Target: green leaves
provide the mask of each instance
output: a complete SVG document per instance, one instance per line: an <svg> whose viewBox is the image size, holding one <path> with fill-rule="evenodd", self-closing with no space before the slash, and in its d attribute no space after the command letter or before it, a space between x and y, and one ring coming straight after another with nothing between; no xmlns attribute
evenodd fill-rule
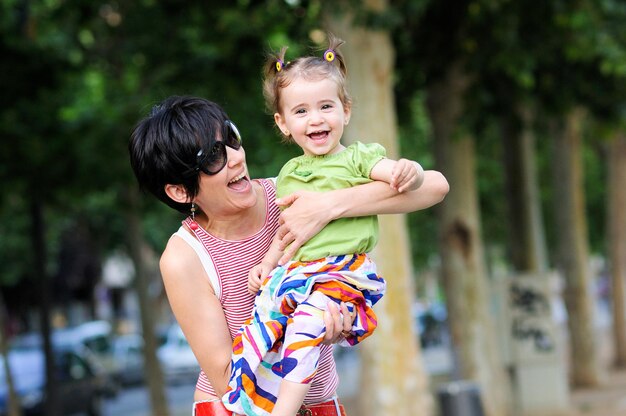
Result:
<svg viewBox="0 0 626 416"><path fill-rule="evenodd" d="M206 97L222 104L241 129L252 176L274 176L283 162L298 152L296 147L281 144L271 117L265 114L261 91L261 68L266 52L288 44L287 58L307 53L322 29L324 7L353 9L359 23L392 31L397 52L396 85L399 118L407 152L419 149L418 160L429 160L429 122L424 111L424 86L440 77L451 64L460 63L471 79L463 128L480 138L485 154L493 153L493 118L513 111L523 101L543 115L554 115L575 104L584 103L605 128L624 119L626 91L626 3L618 0L537 1L523 0L421 1L395 0L384 14L364 12L358 2L243 0L233 2L180 0L95 3L87 0L48 0L37 2L0 0L0 138L1 202L6 202L11 194L26 194L36 188L52 218L71 217L86 212L91 226L100 231L106 247L118 244L125 228L116 218L123 206L118 193L133 183L126 147L132 127L156 103L171 94L191 94ZM160 222L179 218L150 198L145 201L146 232L155 245L162 244L164 230L156 230ZM14 218L15 225L25 222L27 213L15 201L0 208L2 218ZM493 176L495 167L488 163L484 169ZM480 188L486 190L496 182L486 181ZM56 244L54 232L49 237L51 246Z"/></svg>

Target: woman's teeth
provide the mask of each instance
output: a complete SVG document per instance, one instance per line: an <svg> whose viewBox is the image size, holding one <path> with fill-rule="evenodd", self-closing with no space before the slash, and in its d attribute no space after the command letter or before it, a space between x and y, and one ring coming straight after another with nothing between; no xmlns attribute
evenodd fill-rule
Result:
<svg viewBox="0 0 626 416"><path fill-rule="evenodd" d="M242 174L234 178L230 181L229 180L229 184L235 183L236 182L244 178L245 176L245 174Z"/></svg>

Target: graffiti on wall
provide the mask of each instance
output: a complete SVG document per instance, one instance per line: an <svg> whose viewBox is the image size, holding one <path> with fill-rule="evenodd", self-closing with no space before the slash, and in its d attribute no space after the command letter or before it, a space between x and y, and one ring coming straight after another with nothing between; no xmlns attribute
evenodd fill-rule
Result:
<svg viewBox="0 0 626 416"><path fill-rule="evenodd" d="M554 335L546 325L551 320L551 311L550 302L547 294L532 285L527 285L513 281L510 286L509 293L512 316L511 323L511 334L514 341L521 342L531 342L535 353L545 353L552 352L555 348L555 342Z"/></svg>

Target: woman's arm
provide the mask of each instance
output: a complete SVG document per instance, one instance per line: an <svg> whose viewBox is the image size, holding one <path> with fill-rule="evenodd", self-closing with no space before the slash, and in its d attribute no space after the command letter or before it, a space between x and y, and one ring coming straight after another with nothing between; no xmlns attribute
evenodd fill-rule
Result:
<svg viewBox="0 0 626 416"><path fill-rule="evenodd" d="M400 193L390 188L386 182L376 181L366 184L348 188L321 193L300 191L278 200L276 204L289 207L281 213L281 226L279 233L284 254L280 261L285 262L295 254L299 247L320 231L326 224L335 219L347 217L354 217L381 214L395 214L412 212L430 207L442 201L449 190L448 182L442 174L436 171L425 171L423 184L417 190Z"/></svg>
<svg viewBox="0 0 626 416"><path fill-rule="evenodd" d="M230 367L232 348L232 341L221 305L213 289L197 255L189 245L179 238L171 238L161 258L160 266L164 284L171 308L195 356L218 396L225 394L230 374Z"/></svg>
<svg viewBox="0 0 626 416"><path fill-rule="evenodd" d="M389 188L388 183L377 181L355 187L333 191L334 195L328 195L335 201L343 202L335 207L335 215L334 219L339 218L383 214L399 214L412 212L428 208L442 201L449 190L449 184L443 175L439 171L430 170L424 172L424 179L422 185L416 190L400 193Z"/></svg>
<svg viewBox="0 0 626 416"><path fill-rule="evenodd" d="M225 394L231 373L232 339L229 332L222 307L210 284L203 267L196 253L180 238L171 238L161 258L160 267L170 306L202 369L219 397ZM338 342L342 331L350 331L354 318L344 320L343 316L352 316L344 303L339 307L333 302L329 302L329 310L323 315L326 326L324 344L332 344ZM242 285L242 291L247 289Z"/></svg>

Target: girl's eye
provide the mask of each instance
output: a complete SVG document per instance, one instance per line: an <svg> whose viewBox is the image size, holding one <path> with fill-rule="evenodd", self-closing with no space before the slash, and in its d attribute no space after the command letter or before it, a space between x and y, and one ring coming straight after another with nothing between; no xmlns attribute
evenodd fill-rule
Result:
<svg viewBox="0 0 626 416"><path fill-rule="evenodd" d="M295 114L305 114L305 110L303 109L299 109L295 111Z"/></svg>
<svg viewBox="0 0 626 416"><path fill-rule="evenodd" d="M321 106L322 110L324 110L332 108L332 105L330 104L326 104Z"/></svg>

